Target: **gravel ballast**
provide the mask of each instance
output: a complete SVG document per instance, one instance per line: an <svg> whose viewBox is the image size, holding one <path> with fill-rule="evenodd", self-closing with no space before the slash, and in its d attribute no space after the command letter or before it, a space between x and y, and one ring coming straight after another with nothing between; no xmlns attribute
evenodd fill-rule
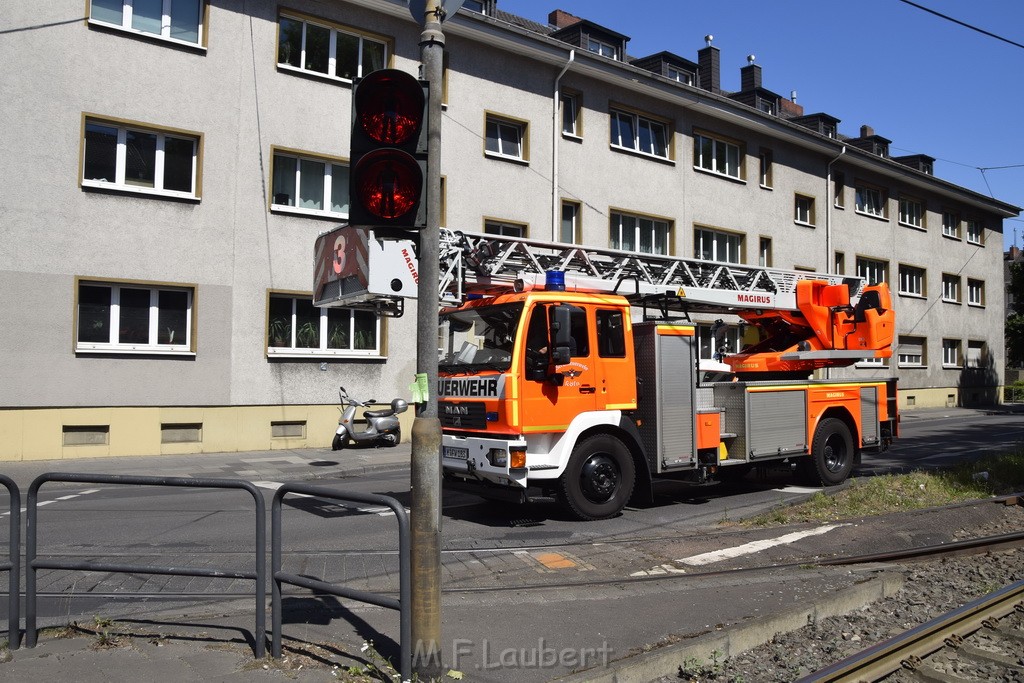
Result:
<svg viewBox="0 0 1024 683"><path fill-rule="evenodd" d="M904 573L904 585L896 595L875 602L844 616L827 618L797 630L776 635L770 642L728 659L698 662L694 661L678 662L678 671L670 672L650 683L668 683L675 681L758 683L790 682L837 662L870 646L899 634L1013 582L1024 580L1024 549L916 562L893 568ZM961 537L987 536L1021 531L1019 510L1010 509L989 527L955 534ZM1018 675L1007 680L1024 682L1024 648L1021 649Z"/></svg>

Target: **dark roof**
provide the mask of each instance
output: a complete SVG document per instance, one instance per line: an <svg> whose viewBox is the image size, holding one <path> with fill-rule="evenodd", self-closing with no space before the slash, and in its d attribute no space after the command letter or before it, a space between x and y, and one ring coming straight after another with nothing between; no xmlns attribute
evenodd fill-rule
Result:
<svg viewBox="0 0 1024 683"><path fill-rule="evenodd" d="M495 18L513 25L544 35L549 35L555 30L551 27L531 20L496 8L494 15Z"/></svg>

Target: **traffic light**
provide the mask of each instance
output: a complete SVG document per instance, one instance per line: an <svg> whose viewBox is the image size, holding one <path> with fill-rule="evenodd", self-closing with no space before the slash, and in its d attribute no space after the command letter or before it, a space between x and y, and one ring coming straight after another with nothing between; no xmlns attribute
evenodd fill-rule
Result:
<svg viewBox="0 0 1024 683"><path fill-rule="evenodd" d="M427 82L418 80L406 72L394 69L382 69L354 82L352 101L352 115L349 225L363 227L386 227L421 229L426 226L425 190L427 154Z"/></svg>

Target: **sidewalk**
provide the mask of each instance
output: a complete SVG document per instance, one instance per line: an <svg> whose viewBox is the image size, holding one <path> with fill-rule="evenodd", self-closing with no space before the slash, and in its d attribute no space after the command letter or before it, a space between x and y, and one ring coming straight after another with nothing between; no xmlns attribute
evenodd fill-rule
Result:
<svg viewBox="0 0 1024 683"><path fill-rule="evenodd" d="M769 573L684 576L684 571L661 564L666 544L609 545L597 543L574 546L572 553L541 548L511 548L502 553L446 552L443 557L443 654L445 667L460 671L465 681L540 683L562 677L574 683L593 680L642 683L673 672L680 662L727 656L770 639L774 633L855 608L895 591L903 579L873 568L852 573L846 569L785 569ZM284 659L254 661L252 648L253 612L251 600L200 604L193 607L146 611L146 617L121 620L113 613L66 629L67 620L40 624L56 627L40 635L37 647L0 654L0 679L26 681L70 677L83 682L128 681L370 680L349 674L368 665L377 650L397 662L398 613L298 590L285 596ZM391 449L306 449L195 455L0 463L0 472L14 479L24 491L38 474L54 471L138 475L226 477L275 482L356 476L378 470L407 468L411 449L407 443ZM675 542L693 552L771 535L772 531L758 530L718 537L714 532ZM914 410L914 419L936 419L959 409ZM650 570L644 581L635 582L638 567ZM890 538L909 537L887 528L881 531ZM514 592L496 590L505 585L521 587ZM363 653L363 643L373 640L374 648Z"/></svg>
<svg viewBox="0 0 1024 683"><path fill-rule="evenodd" d="M184 455L132 456L10 462L0 462L0 473L12 478L23 491L39 474L51 472L179 477L227 477L254 480L288 481L357 476L374 471L408 467L412 444L406 442L390 448L350 448L335 452L328 449L293 449Z"/></svg>

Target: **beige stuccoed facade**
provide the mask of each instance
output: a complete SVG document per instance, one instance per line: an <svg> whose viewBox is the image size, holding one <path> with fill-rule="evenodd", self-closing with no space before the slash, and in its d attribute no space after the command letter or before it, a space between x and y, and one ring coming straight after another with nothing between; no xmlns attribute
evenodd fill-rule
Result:
<svg viewBox="0 0 1024 683"><path fill-rule="evenodd" d="M312 255L315 236L345 221L341 189L349 153L351 80L339 76L341 47L361 40L360 59L417 73L419 31L404 3L385 0L273 3L201 2L198 26L176 17L167 31L108 12L102 4L75 0L4 4L0 111L9 124L0 135L5 198L0 207L0 349L0 460L328 446L337 423L337 386L361 398L407 397L414 377L415 301L401 318L351 321L335 341L336 319L317 316L319 339L303 339L304 305L312 290ZM899 377L901 408L994 401L1003 366L1001 220L1020 211L856 146L867 136L844 141L699 87L685 85L536 31L489 6L490 16L461 12L447 21L446 101L443 116L444 227L481 232L490 224L543 240L560 239L564 204L576 211L570 232L581 242L607 248L623 236L624 223L660 233L667 254L693 257L703 243L722 260L856 274L859 268L884 268L893 290L904 361L838 370L832 376ZM326 34L335 75L318 74L317 61L290 63L281 50L297 34L299 41ZM634 149L611 141L614 121L632 122L635 147L644 144L640 129L664 134L664 148ZM488 153L489 123L522 136L511 153ZM699 160L697 139L709 140L722 156L721 169ZM576 107L575 129L564 130L563 105ZM900 293L900 268L907 273L907 291ZM109 141L110 157L96 152Z"/></svg>

